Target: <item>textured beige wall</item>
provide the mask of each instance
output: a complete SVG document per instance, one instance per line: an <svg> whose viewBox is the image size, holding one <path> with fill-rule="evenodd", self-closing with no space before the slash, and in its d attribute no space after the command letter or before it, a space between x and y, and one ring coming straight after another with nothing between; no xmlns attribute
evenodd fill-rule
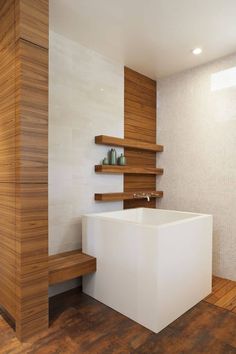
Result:
<svg viewBox="0 0 236 354"><path fill-rule="evenodd" d="M163 208L214 214L214 235L213 266L214 274L223 277L236 280L236 74L236 54L217 61L158 81L158 143L165 145L165 151L158 156L158 164L165 169L164 175L158 179L157 186L165 192L163 200L158 202L158 207Z"/></svg>

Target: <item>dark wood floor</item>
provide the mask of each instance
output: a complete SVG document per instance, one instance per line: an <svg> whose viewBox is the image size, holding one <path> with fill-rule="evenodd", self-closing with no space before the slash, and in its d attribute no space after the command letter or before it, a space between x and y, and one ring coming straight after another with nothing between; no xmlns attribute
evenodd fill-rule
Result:
<svg viewBox="0 0 236 354"><path fill-rule="evenodd" d="M51 301L51 325L49 330L33 338L30 343L19 344L13 331L0 315L0 354L63 354L78 354L83 353L90 354L110 354L114 353L121 354L149 354L153 353L164 354L193 354L198 353L221 354L236 354L236 283L218 278L214 278L213 294L193 308L158 334L155 334L111 309L78 291L74 291L55 297Z"/></svg>

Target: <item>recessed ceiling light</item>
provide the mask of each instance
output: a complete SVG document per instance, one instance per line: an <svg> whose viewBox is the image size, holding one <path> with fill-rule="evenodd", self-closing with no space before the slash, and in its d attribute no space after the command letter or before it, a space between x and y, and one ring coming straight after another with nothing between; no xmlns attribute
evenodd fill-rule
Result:
<svg viewBox="0 0 236 354"><path fill-rule="evenodd" d="M197 55L198 55L202 53L202 49L200 48L195 48L192 50L192 54Z"/></svg>

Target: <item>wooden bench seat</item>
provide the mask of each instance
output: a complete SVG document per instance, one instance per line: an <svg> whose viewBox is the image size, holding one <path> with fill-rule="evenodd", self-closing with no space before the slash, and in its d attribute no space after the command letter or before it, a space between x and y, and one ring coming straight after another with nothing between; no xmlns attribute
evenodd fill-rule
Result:
<svg viewBox="0 0 236 354"><path fill-rule="evenodd" d="M96 258L83 253L81 250L76 250L49 256L49 285L50 285L62 282L82 276L96 271Z"/></svg>

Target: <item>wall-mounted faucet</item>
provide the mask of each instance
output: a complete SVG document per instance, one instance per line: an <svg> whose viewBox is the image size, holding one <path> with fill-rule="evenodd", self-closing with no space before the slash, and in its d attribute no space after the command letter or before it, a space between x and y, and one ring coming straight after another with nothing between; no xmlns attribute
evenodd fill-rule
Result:
<svg viewBox="0 0 236 354"><path fill-rule="evenodd" d="M136 192L133 194L133 198L138 199L147 199L147 200L149 203L152 197L155 198L160 197L160 192L152 192L148 193L142 192Z"/></svg>
<svg viewBox="0 0 236 354"><path fill-rule="evenodd" d="M135 199L144 199L146 198L149 203L150 201L150 199L152 195L151 193L134 193L133 196Z"/></svg>

